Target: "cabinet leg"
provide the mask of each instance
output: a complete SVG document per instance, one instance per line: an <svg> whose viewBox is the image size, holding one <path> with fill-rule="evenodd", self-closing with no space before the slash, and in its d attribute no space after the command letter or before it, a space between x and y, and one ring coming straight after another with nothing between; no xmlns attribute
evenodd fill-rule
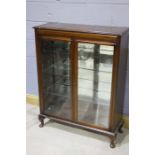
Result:
<svg viewBox="0 0 155 155"><path fill-rule="evenodd" d="M110 146L111 148L115 148L116 144L115 145L116 137L118 135L114 135L116 136L111 137Z"/></svg>
<svg viewBox="0 0 155 155"><path fill-rule="evenodd" d="M43 116L39 115L38 118L41 124L39 126L41 129L44 125L44 120L45 118Z"/></svg>
<svg viewBox="0 0 155 155"><path fill-rule="evenodd" d="M119 126L118 131L119 133L123 133L123 128L122 130L124 123L122 122L123 123Z"/></svg>
<svg viewBox="0 0 155 155"><path fill-rule="evenodd" d="M113 141L111 141L110 146L110 148L115 148L116 145L115 144Z"/></svg>

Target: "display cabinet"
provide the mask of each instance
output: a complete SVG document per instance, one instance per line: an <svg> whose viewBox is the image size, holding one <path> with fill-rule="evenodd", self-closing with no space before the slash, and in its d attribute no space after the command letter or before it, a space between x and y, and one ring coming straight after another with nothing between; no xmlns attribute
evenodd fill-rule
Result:
<svg viewBox="0 0 155 155"><path fill-rule="evenodd" d="M40 110L39 119L41 123L39 127L43 127L45 117L56 122L84 129L90 131L108 136L111 140L110 145L113 149L115 146L115 141L118 132L122 132L123 123L122 118L123 103L124 97L125 75L126 63L128 52L128 28L118 27L110 27L98 26L55 23L48 23L43 25L34 27L35 29L36 49L38 73L39 94Z"/></svg>

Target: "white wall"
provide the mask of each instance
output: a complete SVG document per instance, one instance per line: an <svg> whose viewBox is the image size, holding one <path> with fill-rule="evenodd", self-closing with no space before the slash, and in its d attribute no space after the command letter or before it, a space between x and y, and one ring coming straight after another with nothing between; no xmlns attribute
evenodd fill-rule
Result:
<svg viewBox="0 0 155 155"><path fill-rule="evenodd" d="M77 23L84 24L99 25L122 26L127 26L128 28L129 20L129 16L128 18L129 11L129 7L128 0L27 0L27 18L26 16L27 24L27 71L27 93L36 95L38 94L36 69L35 48L34 37L34 32L32 28L33 26L48 22L58 22ZM124 113L128 115L128 78L127 76L126 85L126 91L125 100ZM126 71L127 73L128 76L128 67Z"/></svg>

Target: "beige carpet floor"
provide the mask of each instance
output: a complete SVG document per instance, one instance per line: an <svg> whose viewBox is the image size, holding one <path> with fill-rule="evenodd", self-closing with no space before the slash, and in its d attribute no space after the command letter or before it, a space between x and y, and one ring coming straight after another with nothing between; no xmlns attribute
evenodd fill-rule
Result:
<svg viewBox="0 0 155 155"><path fill-rule="evenodd" d="M74 128L62 125L55 123L51 123L48 119L44 121L46 121L46 125L42 128L38 128L39 122L37 116L39 112L39 111L38 107L27 104L27 117L26 121L27 129L26 138L27 136L27 155L128 155L129 153L129 145L128 140L129 142L128 130L124 128L124 133L118 135L117 144L115 149L111 149L109 146L109 140L107 137L99 135L79 129Z"/></svg>

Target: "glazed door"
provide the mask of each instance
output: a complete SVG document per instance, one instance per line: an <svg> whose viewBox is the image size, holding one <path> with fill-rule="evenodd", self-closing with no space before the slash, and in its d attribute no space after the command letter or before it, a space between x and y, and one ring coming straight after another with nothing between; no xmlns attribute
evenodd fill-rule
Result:
<svg viewBox="0 0 155 155"><path fill-rule="evenodd" d="M45 39L41 39L41 50L42 76L42 86L43 106L43 113L47 114L51 116L56 116L61 118L70 120L72 118L71 99L71 51L70 47L71 47L71 41L53 40Z"/></svg>
<svg viewBox="0 0 155 155"><path fill-rule="evenodd" d="M93 126L104 128L108 128L109 126L110 105L111 103L111 93L112 75L114 48L113 46L102 45L100 44L86 43L78 42L77 46L78 50L77 49L78 57L78 78L77 82L78 90L78 109L77 107L78 115L78 122L79 122Z"/></svg>

